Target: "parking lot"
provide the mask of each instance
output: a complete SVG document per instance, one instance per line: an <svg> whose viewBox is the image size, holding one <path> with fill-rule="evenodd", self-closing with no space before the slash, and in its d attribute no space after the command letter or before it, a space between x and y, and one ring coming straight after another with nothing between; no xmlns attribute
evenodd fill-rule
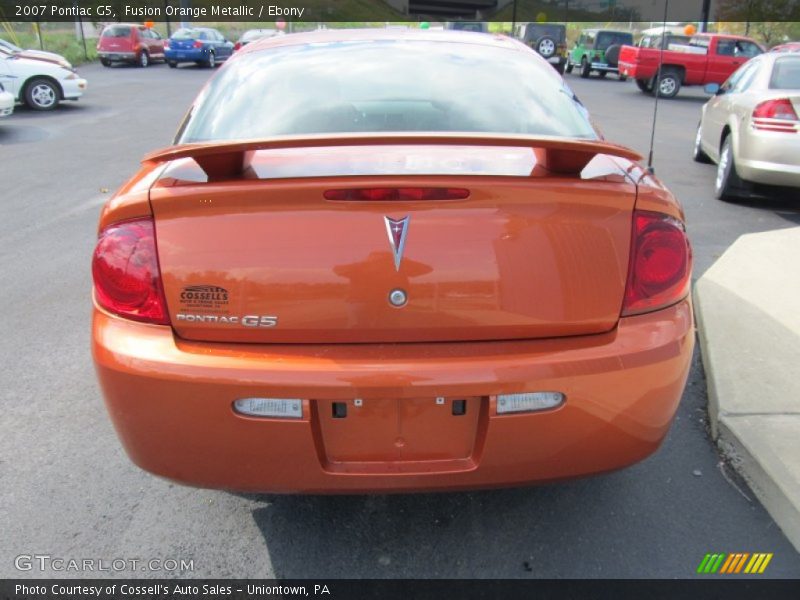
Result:
<svg viewBox="0 0 800 600"><path fill-rule="evenodd" d="M169 144L181 117L211 71L195 67L105 68L93 64L79 69L90 83L86 97L48 114L21 108L0 123L0 161L3 165L0 246L5 332L0 343L5 364L0 378L3 418L0 424L0 564L2 577L53 576L56 572L17 571L14 557L34 554L77 559L192 560L193 570L123 572L133 576L256 577L453 577L691 577L706 552L774 552L768 576L800 577L798 554L748 488L721 459L707 432L705 379L697 355L676 421L663 447L654 456L626 470L583 480L530 488L462 493L386 496L272 497L185 488L143 473L128 461L108 420L94 376L89 349L91 276L90 265L99 207L133 171L144 153ZM691 162L690 150L704 96L701 89L687 88L674 100L660 101L655 154L655 171L683 202L695 253L695 279L740 235L800 225L800 203L777 199L727 203L712 198L714 167ZM567 79L608 139L647 154L654 99L613 78L583 80L568 74Z"/></svg>

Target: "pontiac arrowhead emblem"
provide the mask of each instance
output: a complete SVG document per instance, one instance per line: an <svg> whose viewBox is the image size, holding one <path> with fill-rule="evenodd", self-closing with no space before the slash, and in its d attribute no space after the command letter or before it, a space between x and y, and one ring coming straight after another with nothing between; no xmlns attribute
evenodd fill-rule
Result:
<svg viewBox="0 0 800 600"><path fill-rule="evenodd" d="M385 222L390 244L393 252L395 268L399 271L400 265L403 255L410 217L407 216L400 219L393 219L389 217L384 217Z"/></svg>

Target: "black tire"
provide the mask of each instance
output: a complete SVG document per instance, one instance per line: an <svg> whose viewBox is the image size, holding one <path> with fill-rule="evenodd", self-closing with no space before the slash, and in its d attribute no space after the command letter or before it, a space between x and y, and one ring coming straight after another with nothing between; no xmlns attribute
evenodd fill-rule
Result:
<svg viewBox="0 0 800 600"><path fill-rule="evenodd" d="M569 59L567 59L564 69L565 73L567 73L567 74L571 73L573 69L573 65L569 61Z"/></svg>
<svg viewBox="0 0 800 600"><path fill-rule="evenodd" d="M150 64L150 59L149 54L145 51L141 51L137 57L136 62L136 66L142 68L147 68Z"/></svg>
<svg viewBox="0 0 800 600"><path fill-rule="evenodd" d="M605 60L607 64L614 67L618 66L619 55L621 50L621 45L617 44L613 44L606 49L605 54Z"/></svg>
<svg viewBox="0 0 800 600"><path fill-rule="evenodd" d="M723 141L720 152L720 156L717 168L717 175L715 179L715 187L714 192L715 198L722 200L731 200L737 198L742 194L743 188L743 182L737 174L730 135L727 135Z"/></svg>
<svg viewBox="0 0 800 600"><path fill-rule="evenodd" d="M557 44L554 38L550 36L543 36L537 40L534 45L534 50L544 58L548 59L554 56L557 50Z"/></svg>
<svg viewBox="0 0 800 600"><path fill-rule="evenodd" d="M205 62L205 66L208 68L215 68L217 64L215 54L212 50L209 54L208 58Z"/></svg>
<svg viewBox="0 0 800 600"><path fill-rule="evenodd" d="M698 123L698 125L693 147L692 154L692 159L696 162L706 164L712 163L707 154L703 151L700 143L701 137L701 123Z"/></svg>
<svg viewBox="0 0 800 600"><path fill-rule="evenodd" d="M100 61L101 65L105 67L111 67L112 63L111 61L105 58L101 58Z"/></svg>
<svg viewBox="0 0 800 600"><path fill-rule="evenodd" d="M674 98L679 92L681 85L681 77L679 72L674 69L664 69L661 74L660 78L654 83L652 93L657 94L663 98Z"/></svg>
<svg viewBox="0 0 800 600"><path fill-rule="evenodd" d="M640 91L646 93L650 93L652 90L652 80L648 79L635 79L636 84Z"/></svg>
<svg viewBox="0 0 800 600"><path fill-rule="evenodd" d="M177 68L178 64L176 61L166 60L167 63L170 68Z"/></svg>
<svg viewBox="0 0 800 600"><path fill-rule="evenodd" d="M591 72L591 66L585 56L581 59L580 70L580 78L588 78Z"/></svg>
<svg viewBox="0 0 800 600"><path fill-rule="evenodd" d="M53 110L58 106L61 96L61 91L57 84L51 80L43 78L36 78L26 84L24 95L25 102L31 109L39 111L48 111Z"/></svg>

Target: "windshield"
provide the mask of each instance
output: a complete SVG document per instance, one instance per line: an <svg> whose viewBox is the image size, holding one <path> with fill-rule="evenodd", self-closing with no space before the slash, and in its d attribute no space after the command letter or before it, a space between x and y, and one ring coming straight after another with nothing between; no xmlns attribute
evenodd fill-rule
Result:
<svg viewBox="0 0 800 600"><path fill-rule="evenodd" d="M530 53L478 44L404 40L307 44L269 49L239 57L214 78L198 99L180 137L181 142L263 138L278 135L373 132L472 132L546 135L597 139L585 110L560 77Z"/></svg>

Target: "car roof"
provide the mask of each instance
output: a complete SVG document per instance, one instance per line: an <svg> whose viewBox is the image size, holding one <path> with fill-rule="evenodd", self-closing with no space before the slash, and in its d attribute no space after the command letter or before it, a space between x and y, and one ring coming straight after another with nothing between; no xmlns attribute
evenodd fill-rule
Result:
<svg viewBox="0 0 800 600"><path fill-rule="evenodd" d="M529 52L534 52L514 38L505 35L456 30L432 30L410 29L405 30L389 29L328 29L263 38L246 46L237 54L241 55L269 48L314 44L362 41L366 42L383 41L424 41L471 44Z"/></svg>

